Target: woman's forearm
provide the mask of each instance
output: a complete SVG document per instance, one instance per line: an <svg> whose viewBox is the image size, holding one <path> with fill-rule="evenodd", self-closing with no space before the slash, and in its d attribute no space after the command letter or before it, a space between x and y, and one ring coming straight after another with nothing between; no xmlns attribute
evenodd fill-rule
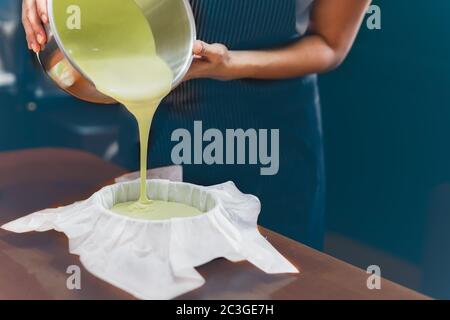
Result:
<svg viewBox="0 0 450 320"><path fill-rule="evenodd" d="M320 73L328 71L338 66L346 57L354 41L370 1L371 0L315 0L311 15L309 34L300 40L286 47L263 51L230 52L230 68L235 77L243 78L278 79L302 76L313 73Z"/></svg>
<svg viewBox="0 0 450 320"><path fill-rule="evenodd" d="M309 74L326 72L338 66L341 62L343 57L327 44L327 43L321 36L315 35L310 35L286 47L277 49L256 51L234 51L230 52L229 69L230 67L231 78L282 79L303 76Z"/></svg>
<svg viewBox="0 0 450 320"><path fill-rule="evenodd" d="M371 0L315 0L311 13L308 35L294 43L285 47L258 51L229 51L223 44L208 44L201 41L196 42L193 52L196 57L185 79L186 80L198 78L210 78L224 81L245 78L268 79L279 79L303 76L309 74L326 72L338 66L346 57L354 41L368 6Z"/></svg>
<svg viewBox="0 0 450 320"><path fill-rule="evenodd" d="M303 76L308 74L325 72L335 68L345 59L354 41L370 0L316 0L311 13L311 20L309 34L300 40L284 48L262 51L235 51L230 53L230 68L234 78L280 79Z"/></svg>

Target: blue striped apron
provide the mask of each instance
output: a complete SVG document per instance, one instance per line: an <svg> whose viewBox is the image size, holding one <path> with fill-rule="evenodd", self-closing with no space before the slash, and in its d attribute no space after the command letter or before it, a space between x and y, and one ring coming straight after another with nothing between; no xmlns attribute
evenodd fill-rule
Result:
<svg viewBox="0 0 450 320"><path fill-rule="evenodd" d="M288 80L252 80L248 79L224 82L207 79L194 80L182 84L164 100L155 117L150 139L149 161L152 168L171 164L171 150L178 142L171 142L172 131L183 127L193 133L194 121L202 121L203 131L212 128L221 130L225 136L225 129L280 129L280 165L278 174L274 176L261 176L259 165L184 165L184 181L202 185L209 185L231 180L244 192L258 196L262 203L260 224L318 249L322 247L324 228L324 192L325 184L319 99L316 75ZM222 43L232 50L255 50L285 45L299 38L296 28L296 0L191 0L198 29L198 38L210 43Z"/></svg>

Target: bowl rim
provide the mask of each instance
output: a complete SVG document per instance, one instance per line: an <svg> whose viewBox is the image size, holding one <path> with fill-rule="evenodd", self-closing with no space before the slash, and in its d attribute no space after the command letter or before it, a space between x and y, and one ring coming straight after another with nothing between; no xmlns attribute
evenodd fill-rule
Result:
<svg viewBox="0 0 450 320"><path fill-rule="evenodd" d="M221 202L218 196L211 190L207 187L196 185L191 183L183 182L179 182L161 179L147 179L147 186L148 188L150 183L167 183L170 185L185 185L193 187L198 189L206 193L213 199L214 203L211 209L205 211L200 214L195 216L185 217L174 217L167 219L152 220L144 219L137 218L124 215L113 211L108 207L102 203L95 203L102 211L108 215L121 218L127 220L135 222L152 224L171 223L175 221L184 221L201 219L212 214L218 210L221 205ZM137 180L122 182L107 186L97 192L96 195L102 192L109 191L113 192L114 187L118 187L118 185L132 185L134 184L139 185L140 182L138 178Z"/></svg>
<svg viewBox="0 0 450 320"><path fill-rule="evenodd" d="M74 60L68 53L61 39L54 19L53 8L53 0L47 0L47 6L49 21L50 28L55 41L64 56L75 69L89 82L95 87L93 82L83 71ZM189 22L190 32L189 52L193 52L194 43L197 37L197 33L195 20L191 5L188 0L180 0L183 2L186 14ZM190 54L188 58L185 61L180 71L174 78L172 82L172 90L176 87L182 82L184 77L187 73L192 63L194 58L193 54ZM40 60L39 53L36 53L38 60ZM111 103L118 103L115 99L111 98L114 102Z"/></svg>

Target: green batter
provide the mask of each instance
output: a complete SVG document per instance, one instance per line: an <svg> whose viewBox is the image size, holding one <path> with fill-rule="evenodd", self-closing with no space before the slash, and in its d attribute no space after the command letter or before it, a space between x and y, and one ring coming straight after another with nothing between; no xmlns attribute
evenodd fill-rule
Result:
<svg viewBox="0 0 450 320"><path fill-rule="evenodd" d="M134 218L148 220L166 220L172 218L181 218L197 216L202 214L198 209L181 203L173 202L169 202L156 200L152 200L151 205L142 205L138 202L128 202L115 205L113 209L114 212L128 216Z"/></svg>
<svg viewBox="0 0 450 320"><path fill-rule="evenodd" d="M135 117L139 126L141 155L141 180L140 197L138 202L121 203L114 206L112 210L118 213L133 217L155 220L166 219L173 217L187 217L202 214L198 209L183 204L160 201L152 201L148 199L146 178L147 166L148 139L152 120L159 104L172 88L173 74L166 62L157 55L154 37L150 26L137 3L133 0L59 0L54 2L55 21L61 40L71 57L88 77L92 80L99 91L124 104ZM67 8L74 5L79 6L81 15L80 29L72 29L67 26Z"/></svg>

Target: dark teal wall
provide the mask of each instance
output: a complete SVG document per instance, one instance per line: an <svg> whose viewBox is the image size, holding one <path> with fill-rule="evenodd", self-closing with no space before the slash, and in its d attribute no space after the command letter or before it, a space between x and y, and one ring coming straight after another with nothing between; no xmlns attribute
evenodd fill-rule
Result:
<svg viewBox="0 0 450 320"><path fill-rule="evenodd" d="M426 231L428 198L432 189L450 179L450 18L450 0L419 1L399 0L374 1L382 9L382 30L370 31L364 26L349 57L339 70L321 77L321 87L326 145L328 177L328 228L365 242L416 263L421 263L423 245L427 236Z"/></svg>

